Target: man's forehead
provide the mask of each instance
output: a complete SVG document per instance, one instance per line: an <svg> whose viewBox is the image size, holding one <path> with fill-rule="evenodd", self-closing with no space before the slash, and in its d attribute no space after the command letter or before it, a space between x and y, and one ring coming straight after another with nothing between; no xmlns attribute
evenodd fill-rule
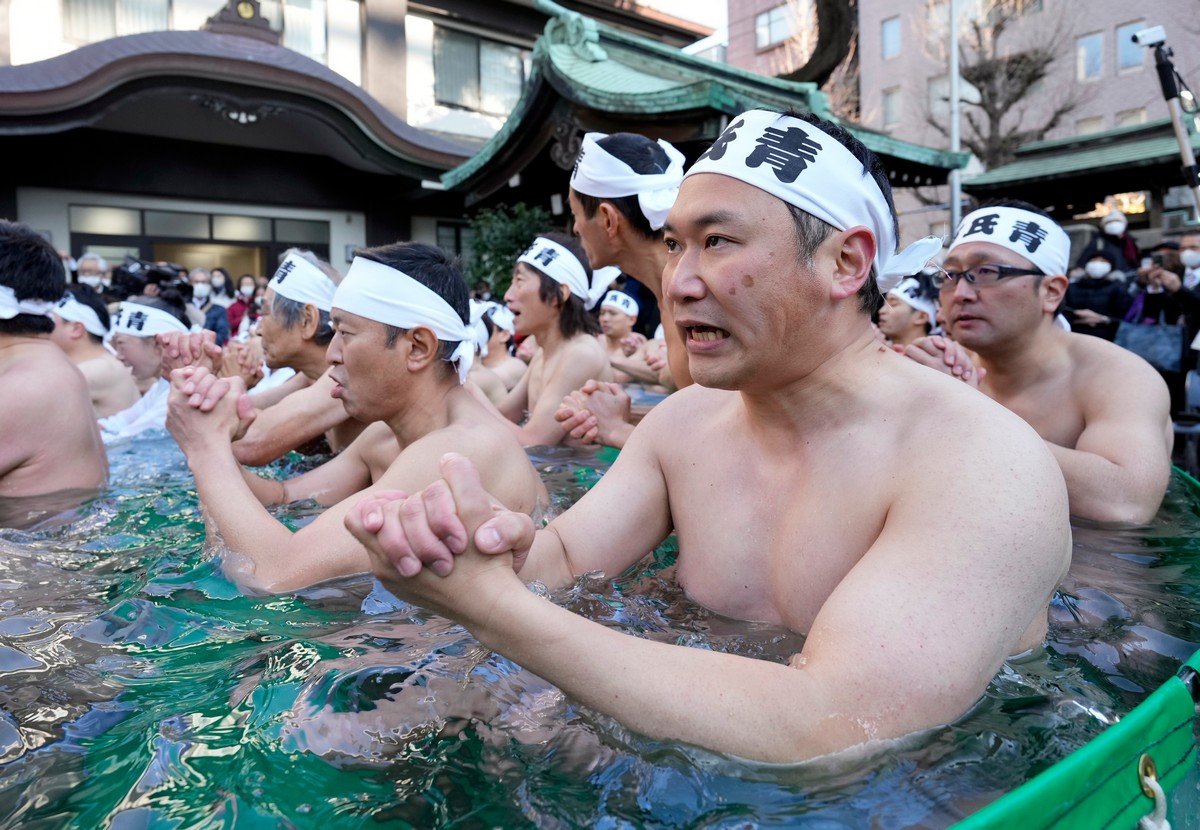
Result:
<svg viewBox="0 0 1200 830"><path fill-rule="evenodd" d="M1179 243L1181 247L1200 247L1200 233L1190 233L1182 236Z"/></svg>
<svg viewBox="0 0 1200 830"><path fill-rule="evenodd" d="M753 223L763 220L763 211L778 211L779 217L786 217L787 205L783 200L757 187L732 177L716 173L698 173L685 179L681 186L679 195L667 218L664 228L677 230L684 224L699 225ZM721 192L721 199L716 201L708 195L717 190Z"/></svg>
<svg viewBox="0 0 1200 830"><path fill-rule="evenodd" d="M383 324L365 317L340 309L335 306L331 310L330 319L333 324L340 327L349 325L358 328L368 327L374 325L383 326Z"/></svg>
<svg viewBox="0 0 1200 830"><path fill-rule="evenodd" d="M964 242L954 247L948 252L943 266L956 265L972 266L985 263L1026 267L1035 267L1031 261L1008 248L994 243L980 241Z"/></svg>

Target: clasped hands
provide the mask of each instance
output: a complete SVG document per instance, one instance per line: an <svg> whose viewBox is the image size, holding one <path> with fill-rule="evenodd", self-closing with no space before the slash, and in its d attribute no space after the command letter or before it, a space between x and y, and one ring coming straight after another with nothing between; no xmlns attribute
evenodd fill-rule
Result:
<svg viewBox="0 0 1200 830"><path fill-rule="evenodd" d="M963 381L974 388L978 388L986 373L986 369L976 366L968 350L949 338L939 335L932 335L921 338L904 348L903 354L921 364L941 371Z"/></svg>
<svg viewBox="0 0 1200 830"><path fill-rule="evenodd" d="M187 366L170 371L171 388L168 399L166 426L186 454L216 443L231 443L242 437L255 418L257 413L246 391L245 382L239 377L220 377L203 366Z"/></svg>
<svg viewBox="0 0 1200 830"><path fill-rule="evenodd" d="M378 491L361 499L344 518L345 527L367 549L374 574L388 589L401 598L463 622L484 621L505 591L524 588L514 572L521 569L532 545L535 531L531 516L505 509L484 490L478 471L466 457L448 452L440 461L441 478L412 496L399 491Z"/></svg>

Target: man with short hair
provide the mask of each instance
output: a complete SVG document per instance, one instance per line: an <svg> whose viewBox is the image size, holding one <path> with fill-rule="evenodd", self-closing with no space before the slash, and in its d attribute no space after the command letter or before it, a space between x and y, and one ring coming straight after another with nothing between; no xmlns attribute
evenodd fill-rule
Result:
<svg viewBox="0 0 1200 830"><path fill-rule="evenodd" d="M928 277L921 273L904 278L884 296L884 303L879 312L879 329L893 347L902 349L922 337L929 335L936 322L937 311L936 290L932 288Z"/></svg>
<svg viewBox="0 0 1200 830"><path fill-rule="evenodd" d="M111 272L108 264L102 256L93 252L86 252L80 256L76 262L76 280L77 284L84 286L99 294L107 290L111 283Z"/></svg>
<svg viewBox="0 0 1200 830"><path fill-rule="evenodd" d="M0 441L0 526L21 526L46 513L75 506L106 484L108 472L107 458L92 408L88 385L82 373L50 339L55 325L52 312L66 289L65 269L58 253L46 239L26 225L0 219L0 386L7 391L0 398L0 421L5 439ZM37 496L37 500L11 501L16 498Z"/></svg>
<svg viewBox="0 0 1200 830"><path fill-rule="evenodd" d="M1008 656L1040 645L1047 631L1047 603L1070 561L1070 532L1063 479L1043 443L1021 419L972 390L917 365L877 342L871 322L883 286L924 266L942 247L932 238L896 254L896 222L887 175L871 152L838 126L812 118L753 110L738 117L689 171L665 226L664 294L696 382L653 408L595 487L541 531L519 514L496 510L465 459L445 459L442 481L407 499L366 498L347 517L349 528L370 549L376 573L394 593L463 623L482 643L560 687L572 699L654 739L671 739L762 761L793 762L951 722L973 706ZM679 544L673 574L688 597L719 615L785 626L805 636L803 649L784 663L634 637L581 617L526 589L523 580L560 588L594 571L616 578L673 533Z"/></svg>
<svg viewBox="0 0 1200 830"><path fill-rule="evenodd" d="M964 218L943 264L940 297L946 337L927 338L909 347L905 353L918 361L954 373L1023 418L1038 432L1058 463L1067 484L1071 513L1078 518L1108 522L1143 523L1155 516L1168 484L1173 437L1168 389L1159 374L1141 358L1100 338L1068 332L1054 322L1068 286L1069 237L1045 212L1025 202L1010 199L983 206ZM975 368L964 348L979 358Z"/></svg>
<svg viewBox="0 0 1200 830"><path fill-rule="evenodd" d="M663 297L663 269L666 263L662 227L682 180L685 159L678 150L665 140L654 141L636 133L586 133L571 176L568 198L574 219L573 230L580 240L593 267L615 266L651 290L659 306L667 339L668 368L654 380L671 388L681 388L691 383L686 352L669 319L669 308ZM557 415L562 429L573 437L597 440L620 448L634 426L622 415L628 412L629 396L612 392L610 384L590 384L564 401Z"/></svg>
<svg viewBox="0 0 1200 830"><path fill-rule="evenodd" d="M297 374L277 386L249 395L258 415L234 444L234 454L243 465L262 466L297 448L338 452L349 446L367 425L347 415L343 404L331 395L336 385L331 377L325 351L333 336L330 313L337 284L313 254L290 248L269 283L258 325L265 365L272 370L294 369ZM206 337L202 342L193 337L168 344L176 368L193 364L199 351L208 351L207 369L216 373L221 355Z"/></svg>
<svg viewBox="0 0 1200 830"><path fill-rule="evenodd" d="M548 233L535 239L530 248L519 257L514 267L512 281L504 299L507 307L514 317L516 333L535 337L538 347L526 372L497 408L516 425L520 441L526 446L561 444L565 436L554 416L563 397L591 378L608 379L611 374L604 351L594 338L598 326L588 312L598 298L588 260L576 240L561 234Z"/></svg>
<svg viewBox="0 0 1200 830"><path fill-rule="evenodd" d="M132 406L142 397L132 374L104 345L104 338L109 334L110 322L109 313L99 294L88 289L78 293L66 292L52 313L55 325L50 337L82 372L88 385L96 418L109 417Z"/></svg>
<svg viewBox="0 0 1200 830"><path fill-rule="evenodd" d="M462 275L447 254L439 248L412 242L367 249L356 257L332 299L333 334L328 347L333 396L361 423L384 421L400 451L377 479L366 453L359 470L345 473L375 478L367 494L383 490L417 491L438 477L439 458L453 449L470 457L505 507L528 514L536 510L543 489L532 465L506 424L463 387L474 355L467 324L467 290ZM274 519L259 502L295 497L286 485L259 478L241 468L230 439L253 413L240 378L218 379L205 369L174 370L168 426L187 456L208 522L228 550L224 566L234 579L255 591L288 592L332 578L369 570L366 552L347 531L342 520L353 504L354 480L335 474L315 493L311 476L306 491L332 506L295 534ZM272 286L277 296L288 290L297 271L285 272ZM191 397L208 401L207 412L192 405ZM371 482L359 477L357 490Z"/></svg>
<svg viewBox="0 0 1200 830"><path fill-rule="evenodd" d="M658 385L658 373L647 366L644 349L647 338L633 331L640 309L635 299L624 292L613 290L606 293L600 305L599 322L601 333L597 338L605 349L612 372L614 383L628 383L632 382Z"/></svg>

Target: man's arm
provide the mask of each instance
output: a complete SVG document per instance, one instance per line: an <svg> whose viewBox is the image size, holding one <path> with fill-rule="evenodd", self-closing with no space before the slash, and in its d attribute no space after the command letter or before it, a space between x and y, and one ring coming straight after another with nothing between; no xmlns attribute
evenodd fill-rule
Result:
<svg viewBox="0 0 1200 830"><path fill-rule="evenodd" d="M613 369L623 372L637 382L652 384L658 384L660 373L649 366L646 361L646 343L644 343L629 356L609 356L609 362Z"/></svg>
<svg viewBox="0 0 1200 830"><path fill-rule="evenodd" d="M238 406L249 407L237 401L243 388L239 380L230 380L231 389L207 413L190 405L181 372L173 377L167 425L186 455L196 481L197 492L204 509L206 521L232 555L225 559L225 571L240 584L258 591L277 593L291 591L339 576L366 571L369 565L364 549L345 529L344 516L362 496L381 490L404 488L418 489L437 477L439 452L417 441L374 486L332 506L295 534L271 516L258 501L232 451L228 438L238 428Z"/></svg>
<svg viewBox="0 0 1200 830"><path fill-rule="evenodd" d="M1161 377L1137 356L1119 353L1107 357L1105 366L1079 381L1085 425L1073 449L1047 442L1065 477L1073 516L1100 522L1145 523L1154 517L1161 503L1170 477L1173 430L1171 426L1169 393Z"/></svg>
<svg viewBox="0 0 1200 830"><path fill-rule="evenodd" d="M426 570L401 579L357 513L347 518L354 534L367 543L375 573L395 592L464 624L484 644L556 685L573 698L652 738L680 740L720 752L771 762L796 762L872 740L891 738L947 722L968 709L1009 654L1016 652L1029 630L1044 631L1046 603L1069 562L1070 536L1062 480L1039 442L1027 432L1018 441L995 443L1007 448L1004 476L964 436L929 467L955 470L932 489L912 475L902 476L878 539L823 604L801 652L786 665L632 637L579 616L525 590L513 573L509 555L483 555L472 545L457 557L453 571L443 578ZM492 505L471 470L455 462L442 465L449 491L472 540L495 521ZM988 510L965 499L947 507L940 493L978 485L988 483ZM559 539L569 548L577 544L576 529L556 521ZM590 569L586 555L571 567ZM688 689L687 705L680 705L679 690ZM950 546L930 541L952 539Z"/></svg>
<svg viewBox="0 0 1200 830"><path fill-rule="evenodd" d="M312 384L312 380L306 375L301 372L296 372L293 376L278 385L262 391L251 391L251 400L257 410L262 410L275 405L293 393L306 388Z"/></svg>
<svg viewBox="0 0 1200 830"><path fill-rule="evenodd" d="M238 462L253 466L260 466L269 463L345 421L348 417L340 400L333 398L329 395L335 384L326 373L309 386L290 395L278 403L263 410L243 437L234 444L234 456Z"/></svg>
<svg viewBox="0 0 1200 830"><path fill-rule="evenodd" d="M606 380L609 376L608 358L596 343L587 340L587 348L577 348L574 343L569 351L558 361L553 374L547 378L537 401L532 403L528 417L518 433L522 446L557 445L563 442L565 435L555 416L563 398L592 378ZM518 388L527 385L527 380L523 379Z"/></svg>
<svg viewBox="0 0 1200 830"><path fill-rule="evenodd" d="M282 480L264 478L243 467L243 477L259 502L266 507L304 500L313 500L327 507L365 491L371 484L370 469L361 452L364 445L362 435L342 452L315 468L290 479Z"/></svg>

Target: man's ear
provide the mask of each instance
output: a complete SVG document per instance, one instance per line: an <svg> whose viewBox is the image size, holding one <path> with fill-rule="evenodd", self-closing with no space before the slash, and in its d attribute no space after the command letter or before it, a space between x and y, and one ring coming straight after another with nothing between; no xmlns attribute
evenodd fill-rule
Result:
<svg viewBox="0 0 1200 830"><path fill-rule="evenodd" d="M610 240L614 238L620 233L621 224L624 220L622 214L609 202L605 201L601 201L597 209L597 217L601 227Z"/></svg>
<svg viewBox="0 0 1200 830"><path fill-rule="evenodd" d="M435 334L428 328L423 326L417 326L407 331L407 338L411 344L406 359L406 363L410 372L416 372L424 370L428 365L437 359L439 348L439 341Z"/></svg>
<svg viewBox="0 0 1200 830"><path fill-rule="evenodd" d="M316 334L320 326L320 313L316 306L312 304L305 304L303 307L301 317L299 324L301 328L301 334L304 340L311 340Z"/></svg>
<svg viewBox="0 0 1200 830"><path fill-rule="evenodd" d="M833 258L833 268L831 294L832 299L843 299L856 295L870 275L875 256L876 246L872 233L866 227L858 226L844 231L834 233L822 246L829 244Z"/></svg>
<svg viewBox="0 0 1200 830"><path fill-rule="evenodd" d="M1039 288L1044 310L1052 312L1059 308L1063 301L1069 284L1069 279L1064 275L1051 275L1042 278Z"/></svg>

